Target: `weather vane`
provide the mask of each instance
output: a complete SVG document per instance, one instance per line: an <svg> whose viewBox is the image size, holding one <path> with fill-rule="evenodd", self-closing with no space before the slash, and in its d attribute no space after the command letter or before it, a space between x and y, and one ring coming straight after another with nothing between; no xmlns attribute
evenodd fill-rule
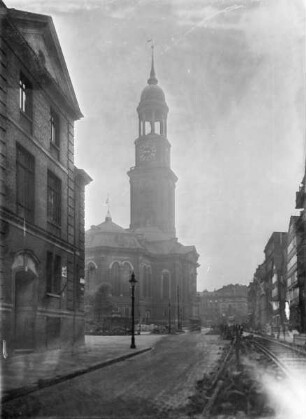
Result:
<svg viewBox="0 0 306 419"><path fill-rule="evenodd" d="M146 40L148 41L146 42L151 44L152 53L153 53L154 49L154 40L152 39Z"/></svg>

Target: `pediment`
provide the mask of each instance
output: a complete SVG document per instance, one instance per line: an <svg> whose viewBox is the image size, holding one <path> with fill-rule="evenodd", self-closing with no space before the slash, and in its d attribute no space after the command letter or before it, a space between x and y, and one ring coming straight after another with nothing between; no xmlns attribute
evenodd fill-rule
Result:
<svg viewBox="0 0 306 419"><path fill-rule="evenodd" d="M53 22L51 17L42 15L24 12L12 9L9 9L9 17L22 35L28 44L35 53L41 65L43 65L71 105L76 110L80 117L82 116L79 107L72 84L66 64L57 35Z"/></svg>

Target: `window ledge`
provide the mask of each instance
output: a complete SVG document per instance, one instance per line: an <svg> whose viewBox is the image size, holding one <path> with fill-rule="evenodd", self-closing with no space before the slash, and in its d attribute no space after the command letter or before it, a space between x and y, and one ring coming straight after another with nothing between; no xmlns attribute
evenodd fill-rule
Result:
<svg viewBox="0 0 306 419"><path fill-rule="evenodd" d="M58 145L50 139L50 146L54 148L59 151L60 151L60 146Z"/></svg>
<svg viewBox="0 0 306 419"><path fill-rule="evenodd" d="M33 121L32 117L22 110L20 108L20 114L24 117L31 123L33 122Z"/></svg>
<svg viewBox="0 0 306 419"><path fill-rule="evenodd" d="M50 219L48 219L47 222L51 225L56 228L61 229L61 224L59 224L54 221Z"/></svg>
<svg viewBox="0 0 306 419"><path fill-rule="evenodd" d="M58 298L59 300L60 296L59 294L55 294L50 292L47 292L46 295L50 297Z"/></svg>

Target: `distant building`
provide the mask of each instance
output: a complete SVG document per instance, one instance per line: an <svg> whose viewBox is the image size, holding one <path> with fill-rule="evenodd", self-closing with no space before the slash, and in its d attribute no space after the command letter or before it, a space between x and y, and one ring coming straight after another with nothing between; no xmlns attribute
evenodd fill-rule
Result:
<svg viewBox="0 0 306 419"><path fill-rule="evenodd" d="M264 249L265 259L263 263L259 265L254 275L253 281L249 287L249 293L248 297L250 326L252 327L270 332L274 329L277 330L285 325L286 320L285 315L286 287L287 264L286 260L287 246L287 233L281 232L274 232L269 239Z"/></svg>
<svg viewBox="0 0 306 419"><path fill-rule="evenodd" d="M240 324L246 322L248 318L248 303L247 299L248 293L248 287L244 285L234 284L236 285L230 284L212 292L206 291L206 290L200 293L200 316L203 324L208 326L214 324L216 325L222 323L236 323Z"/></svg>
<svg viewBox="0 0 306 419"><path fill-rule="evenodd" d="M131 218L130 229L124 229L113 222L109 212L104 222L86 231L86 304L88 328L110 327L111 319L122 319L122 325L130 324L130 308L131 304L129 279L132 271L135 272L137 282L136 293L136 321L143 323L169 324L169 320L179 326L187 323L188 319L198 316L196 286L198 255L194 246L184 246L177 241L175 230L175 186L177 178L170 166L170 145L167 135L167 120L168 108L163 90L159 87L154 68L153 55L152 64L148 85L142 91L139 105L137 109L139 122L139 134L135 142L135 166L129 169Z"/></svg>
<svg viewBox="0 0 306 419"><path fill-rule="evenodd" d="M266 275L265 261L262 264L258 266L256 270L253 278L253 282L250 283L248 291L248 322L250 327L254 329L261 329L267 324L268 320L268 315L270 312L270 302L267 297L268 291L268 283L265 281Z"/></svg>
<svg viewBox="0 0 306 419"><path fill-rule="evenodd" d="M293 329L300 330L301 317L300 302L300 292L298 280L298 252L299 238L297 232L297 224L299 220L299 216L292 216L290 219L288 234L287 259L287 273L286 296L286 300L289 305L289 326Z"/></svg>
<svg viewBox="0 0 306 419"><path fill-rule="evenodd" d="M267 319L271 324L272 327L283 327L285 322L285 311L286 289L286 280L287 266L286 262L287 242L287 233L281 232L274 232L271 236L265 248L265 261L266 273L265 280L267 285L266 292L270 305L267 305Z"/></svg>
<svg viewBox="0 0 306 419"><path fill-rule="evenodd" d="M297 248L297 274L299 294L299 302L300 324L299 331L305 334L306 332L306 267L306 210L305 212L306 204L306 174L305 174L299 188L299 190L296 194L296 209L301 209L300 215L296 222Z"/></svg>
<svg viewBox="0 0 306 419"><path fill-rule="evenodd" d="M74 165L74 122L82 117L52 20L49 16L9 9L0 1L0 158L0 213L1 329L1 340L6 340L9 350L27 350L56 348L82 341L84 337L84 323L82 281L84 277L84 187L92 180L85 172Z"/></svg>

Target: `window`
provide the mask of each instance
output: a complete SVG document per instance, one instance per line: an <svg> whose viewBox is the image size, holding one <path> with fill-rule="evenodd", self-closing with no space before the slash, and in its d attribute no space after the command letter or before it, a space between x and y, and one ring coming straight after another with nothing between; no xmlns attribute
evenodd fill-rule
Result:
<svg viewBox="0 0 306 419"><path fill-rule="evenodd" d="M58 114L51 109L50 125L51 127L51 136L50 141L51 139L51 144L55 145L55 146L59 147L60 143L60 122Z"/></svg>
<svg viewBox="0 0 306 419"><path fill-rule="evenodd" d="M97 271L96 267L94 263L90 262L87 267L87 275L86 288L90 291L94 290L96 283L96 275Z"/></svg>
<svg viewBox="0 0 306 419"><path fill-rule="evenodd" d="M19 86L19 102L20 110L26 114L27 116L31 118L32 114L32 86L31 84L25 76L21 73L20 75Z"/></svg>
<svg viewBox="0 0 306 419"><path fill-rule="evenodd" d="M52 172L48 171L47 190L47 215L48 221L60 225L61 223L61 180L55 176Z"/></svg>
<svg viewBox="0 0 306 419"><path fill-rule="evenodd" d="M163 272L162 277L162 298L170 298L170 276L169 272Z"/></svg>
<svg viewBox="0 0 306 419"><path fill-rule="evenodd" d="M111 283L112 285L113 295L118 296L119 296L121 292L120 281L120 268L118 262L116 262L111 266L110 275Z"/></svg>
<svg viewBox="0 0 306 419"><path fill-rule="evenodd" d="M129 263L125 263L123 264L122 273L121 292L122 295L128 296L130 293L130 285L129 281L131 277L131 273L133 269Z"/></svg>
<svg viewBox="0 0 306 419"><path fill-rule="evenodd" d="M35 193L35 160L33 156L26 150L21 146L17 143L16 154L16 194L17 214L22 217L26 220L32 222L34 221Z"/></svg>
<svg viewBox="0 0 306 419"><path fill-rule="evenodd" d="M151 268L148 266L144 266L143 271L143 297L151 297Z"/></svg>
<svg viewBox="0 0 306 419"><path fill-rule="evenodd" d="M61 258L59 255L55 255L51 252L47 252L46 267L47 290L48 293L60 294L61 280Z"/></svg>

